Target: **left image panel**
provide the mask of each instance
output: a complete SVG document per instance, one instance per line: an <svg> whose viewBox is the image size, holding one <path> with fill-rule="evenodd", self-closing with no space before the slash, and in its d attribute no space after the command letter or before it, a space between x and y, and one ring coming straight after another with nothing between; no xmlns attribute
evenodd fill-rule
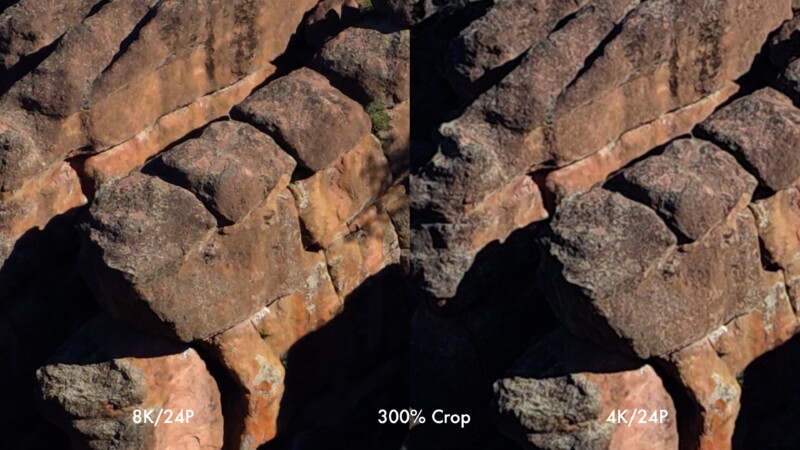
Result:
<svg viewBox="0 0 800 450"><path fill-rule="evenodd" d="M385 0L191 0L0 0L0 396L0 449L122 448L129 449L400 449L408 425L379 425L377 410L408 407L408 326L415 305L407 293L409 242L408 204L410 36L403 8Z"/></svg>

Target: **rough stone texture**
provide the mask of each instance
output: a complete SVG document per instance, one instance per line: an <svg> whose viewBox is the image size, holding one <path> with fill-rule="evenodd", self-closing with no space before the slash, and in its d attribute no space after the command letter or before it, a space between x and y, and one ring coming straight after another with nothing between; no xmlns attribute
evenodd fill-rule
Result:
<svg viewBox="0 0 800 450"><path fill-rule="evenodd" d="M376 136L381 140L383 148L390 165L394 180L406 178L410 169L410 155L411 151L410 132L410 121L411 109L410 102L404 102L386 111L389 118L389 130L377 130Z"/></svg>
<svg viewBox="0 0 800 450"><path fill-rule="evenodd" d="M523 448L532 449L558 450L575 448L588 449L632 449L649 448L678 450L678 441L676 412L671 398L654 369L633 359L605 351L571 336L562 329L545 337L517 361L503 378L494 384L493 408L499 428ZM627 409L631 415L635 409L648 411L626 419L636 419L631 425L611 423L607 421L613 411ZM666 412L665 421L648 422L653 411L657 414L662 410Z"/></svg>
<svg viewBox="0 0 800 450"><path fill-rule="evenodd" d="M32 54L53 43L68 30L78 24L100 0L77 0L56 2L35 0L24 0L15 3L0 14L0 68L8 69L18 63L20 59Z"/></svg>
<svg viewBox="0 0 800 450"><path fill-rule="evenodd" d="M441 150L426 167L415 188L415 209L430 211L445 220L454 220L462 211L503 186L516 176L532 169L554 164L560 166L582 159L598 151L628 131L655 120L663 114L694 103L716 92L748 70L766 35L791 15L789 0L773 2L768 9L743 1L709 3L699 0L638 2L621 0L602 4L569 22L527 53L518 66L500 82L481 96L457 119L442 126L440 130L445 139ZM604 117L604 127L595 126L596 117ZM704 14L688 14L684 11L700 11Z"/></svg>
<svg viewBox="0 0 800 450"><path fill-rule="evenodd" d="M307 16L304 23L304 36L306 41L314 47L321 47L326 40L334 36L344 29L356 23L362 12L366 12L366 7L367 2L362 0L322 0L317 5Z"/></svg>
<svg viewBox="0 0 800 450"><path fill-rule="evenodd" d="M800 110L794 107L790 99L772 88L765 88L753 94L737 100L716 113L700 125L701 132L721 146L732 151L750 166L761 183L775 191L790 187L800 176L800 158L794 150L794 145L800 137Z"/></svg>
<svg viewBox="0 0 800 450"><path fill-rule="evenodd" d="M204 362L193 349L139 333L122 324L116 323L107 316L101 315L91 321L67 341L45 366L37 371L37 396L47 417L68 432L75 448L159 449L166 448L200 449L205 448L222 448L223 420L219 391ZM167 413L162 414L160 426L146 426L134 423L134 410L152 410L156 412L162 409L173 409L172 424L167 424ZM177 421L180 410L192 410L195 415L188 420Z"/></svg>
<svg viewBox="0 0 800 450"><path fill-rule="evenodd" d="M410 30L391 31L393 27L378 23L365 23L360 27L347 29L325 44L315 58L313 66L344 92L364 105L377 102L389 107L408 100L410 88Z"/></svg>
<svg viewBox="0 0 800 450"><path fill-rule="evenodd" d="M264 201L272 190L278 186L282 178L290 177L296 163L268 137L250 125L228 121L214 123L205 129L200 137L180 144L161 156L155 170L168 181L187 189L197 196L212 213L231 223L237 223Z"/></svg>
<svg viewBox="0 0 800 450"><path fill-rule="evenodd" d="M729 99L740 87L734 83L729 83L719 91L693 104L662 116L650 123L625 133L617 140L594 154L570 165L550 172L546 178L547 190L553 194L558 202L569 196L585 192L605 181L609 176L641 157L651 150L691 131L696 124L706 118L719 106Z"/></svg>
<svg viewBox="0 0 800 450"><path fill-rule="evenodd" d="M522 55L531 48L544 41L560 22L569 20L573 14L579 14L582 8L599 3L586 0L514 0L498 2L483 16L466 27L452 43L448 51L448 60L449 78L456 91L468 98L472 98L499 80L493 74Z"/></svg>
<svg viewBox="0 0 800 450"><path fill-rule="evenodd" d="M730 450L736 418L740 409L741 388L735 376L718 356L713 347L705 338L670 356L670 361L680 381L688 392L697 410L697 425L700 429L691 433L683 431L682 436L694 443L694 448L701 450Z"/></svg>
<svg viewBox="0 0 800 450"><path fill-rule="evenodd" d="M311 70L303 68L272 82L257 91L233 110L234 117L251 124L268 133L297 159L299 164L313 171L324 169L343 153L351 149L365 138L370 132L370 119L359 105L331 86L325 77Z"/></svg>
<svg viewBox="0 0 800 450"><path fill-rule="evenodd" d="M727 217L738 204L749 203L757 183L755 179L739 166L734 157L710 143L690 139L673 141L662 154L647 159L622 172L621 177L626 192L639 198L658 213L677 234L692 241L698 240Z"/></svg>
<svg viewBox="0 0 800 450"><path fill-rule="evenodd" d="M547 258L540 275L545 278L551 303L556 313L572 332L612 348L634 353L643 358L666 355L698 339L737 316L752 310L764 296L757 231L754 218L747 209L733 211L725 222L696 242L675 248L676 239L654 211L614 193L596 189L561 204L553 222ZM701 304L695 302L696 297L706 299Z"/></svg>
<svg viewBox="0 0 800 450"><path fill-rule="evenodd" d="M226 448L245 450L255 450L260 445L275 437L277 433L277 420L281 397L284 389L283 383L285 371L278 357L264 341L249 320L238 325L210 339L208 343L215 355L232 376L238 387L239 397L230 400L235 404L227 407L226 422Z"/></svg>
<svg viewBox="0 0 800 450"><path fill-rule="evenodd" d="M125 142L96 155L91 156L85 161L84 170L88 179L96 186L114 179L123 177L145 164L146 161L191 132L228 113L233 106L243 100L256 87L275 71L275 67L270 65L254 73L231 85L207 95L184 107L160 117L154 124Z"/></svg>
<svg viewBox="0 0 800 450"><path fill-rule="evenodd" d="M291 194L280 185L242 222L217 231L213 217L191 193L155 178L135 174L99 191L90 211L92 216L85 226L87 237L82 257L88 279L97 298L115 316L148 330L174 336L185 341L208 337L246 319L269 301L291 292L301 277L297 260L302 254L297 214ZM215 314L207 314L214 307Z"/></svg>
<svg viewBox="0 0 800 450"><path fill-rule="evenodd" d="M397 236L389 216L384 209L375 206L371 206L361 213L349 226L349 233L339 237L328 244L325 248L330 275L334 286L341 298L345 298L355 289L371 276L378 274L381 270L391 265L400 263L400 250Z"/></svg>
<svg viewBox="0 0 800 450"><path fill-rule="evenodd" d="M316 253L308 252L304 259L307 275L303 288L299 291L278 299L269 305L264 307L249 319L269 348L277 355L283 355L300 339L329 322L342 311L343 301L337 294L328 271L325 255L321 251Z"/></svg>
<svg viewBox="0 0 800 450"><path fill-rule="evenodd" d="M411 258L416 280L426 292L443 305L449 299L455 297L459 290L466 292L470 290L469 286L462 285L462 280L473 265L476 255L489 244L495 241L502 243L516 230L524 227L531 223L544 220L548 217L539 188L530 176L524 175L510 184L508 188L487 198L457 224L423 224L412 229L412 253Z"/></svg>
<svg viewBox="0 0 800 450"><path fill-rule="evenodd" d="M293 183L290 187L296 199L300 216L312 242L326 247L335 240L349 233L349 226L356 216L366 207L375 202L387 187L390 176L388 164L378 141L372 136L367 136L356 146L339 157L328 167L303 180Z"/></svg>

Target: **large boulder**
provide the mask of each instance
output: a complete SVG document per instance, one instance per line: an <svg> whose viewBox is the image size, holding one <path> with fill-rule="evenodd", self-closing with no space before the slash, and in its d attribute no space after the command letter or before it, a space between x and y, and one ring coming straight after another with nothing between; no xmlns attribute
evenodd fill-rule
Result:
<svg viewBox="0 0 800 450"><path fill-rule="evenodd" d="M299 164L313 171L324 169L343 153L351 149L370 133L371 126L369 118L360 105L332 87L325 77L309 69L302 68L270 83L256 92L234 108L232 114L235 118L250 123L270 135L296 158Z"/></svg>
<svg viewBox="0 0 800 450"><path fill-rule="evenodd" d="M800 156L795 150L795 145L800 137L800 112L788 97L771 88L766 88L745 97L741 98L721 109L700 125L702 134L722 146L732 151L747 164L762 184L772 190L776 191L790 187L800 178Z"/></svg>
<svg viewBox="0 0 800 450"><path fill-rule="evenodd" d="M673 401L654 368L637 360L606 351L569 335L565 330L560 329L545 337L520 358L494 386L493 411L500 429L524 449L564 450L569 449L616 450L650 448L669 450L678 450L677 416ZM627 411L620 416L618 411Z"/></svg>
<svg viewBox="0 0 800 450"><path fill-rule="evenodd" d="M100 315L84 326L63 345L37 373L37 398L44 416L70 434L74 448L108 448L153 450L169 448L221 448L223 443L223 417L219 391L216 382L206 369L206 365L194 349L140 333L123 324L117 323L105 315ZM162 422L154 427L157 415Z"/></svg>
<svg viewBox="0 0 800 450"><path fill-rule="evenodd" d="M556 313L573 333L619 351L632 353L644 359L669 354L697 340L737 316L751 311L765 297L757 228L753 216L744 205L732 211L724 221L695 242L676 247L677 239L654 211L619 194L596 188L588 193L563 201L552 222L547 252L539 277Z"/></svg>

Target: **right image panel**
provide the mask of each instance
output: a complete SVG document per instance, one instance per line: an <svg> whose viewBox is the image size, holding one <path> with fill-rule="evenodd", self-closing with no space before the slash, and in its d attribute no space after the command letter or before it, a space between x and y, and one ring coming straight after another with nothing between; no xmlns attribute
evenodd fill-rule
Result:
<svg viewBox="0 0 800 450"><path fill-rule="evenodd" d="M390 3L411 21L411 289L418 300L410 326L410 415L428 419L411 424L406 450L448 449L471 450L760 450L800 448L800 388L800 338L796 338L800 304L800 2L789 0L412 0Z"/></svg>

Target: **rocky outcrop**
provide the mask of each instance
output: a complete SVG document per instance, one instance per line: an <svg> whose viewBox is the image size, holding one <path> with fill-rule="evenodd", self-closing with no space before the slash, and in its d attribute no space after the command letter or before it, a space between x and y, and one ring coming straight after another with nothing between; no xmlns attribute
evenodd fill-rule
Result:
<svg viewBox="0 0 800 450"><path fill-rule="evenodd" d="M20 364L0 375L11 407L0 412L21 431L0 437L3 448L66 448L68 435L74 448L178 448L255 449L269 442L301 442L317 431L315 415L331 406L305 410L309 397L341 406L340 392L351 392L353 398L395 398L407 395L399 380L408 364L397 343L406 341L408 318L400 265L409 255L407 186L410 121L409 32L394 13L359 1L130 1L59 2L24 0L0 3L0 327L6 361ZM146 425L134 414L165 409L184 413L182 426ZM328 419L341 430L359 430L367 420L358 400L348 412ZM336 364L318 355L338 349L346 377L326 373ZM395 432L373 440L376 447L399 446L404 434ZM22 332L28 326L53 328L52 334ZM75 310L55 305L58 289ZM309 370L320 384L298 383ZM358 85L371 95L368 102L349 86ZM29 401L34 385L39 413Z"/></svg>

